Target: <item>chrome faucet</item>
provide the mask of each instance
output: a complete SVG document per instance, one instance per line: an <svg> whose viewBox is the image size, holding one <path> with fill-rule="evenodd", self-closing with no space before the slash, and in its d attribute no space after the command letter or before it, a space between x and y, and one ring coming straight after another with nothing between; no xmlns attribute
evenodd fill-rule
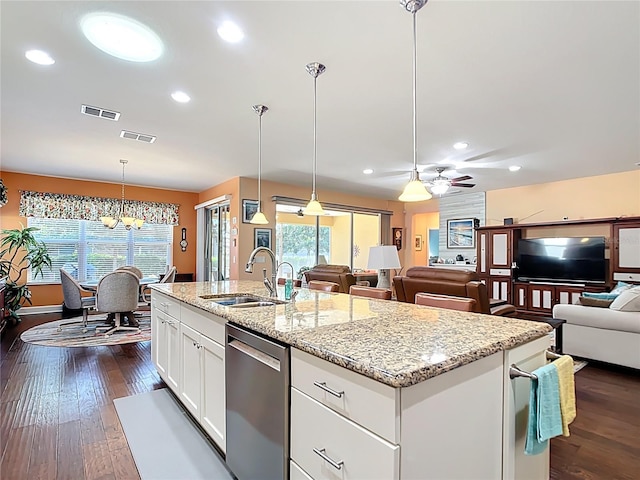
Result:
<svg viewBox="0 0 640 480"><path fill-rule="evenodd" d="M263 252L268 254L272 263L272 267L271 282L267 277L266 269L263 269L263 283L269 292L269 296L276 298L277 296L276 283L277 269L278 267L274 252L266 247L261 246L254 249L251 253L246 265L245 272L248 273L253 273L253 264L258 253Z"/></svg>

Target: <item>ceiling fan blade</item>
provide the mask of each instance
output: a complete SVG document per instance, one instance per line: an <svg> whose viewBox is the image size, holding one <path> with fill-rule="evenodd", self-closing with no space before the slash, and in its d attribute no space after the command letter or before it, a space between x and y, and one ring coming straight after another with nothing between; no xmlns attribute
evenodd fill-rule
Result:
<svg viewBox="0 0 640 480"><path fill-rule="evenodd" d="M452 182L458 182L463 181L470 180L474 177L472 177L468 175L464 175L456 178L451 179Z"/></svg>
<svg viewBox="0 0 640 480"><path fill-rule="evenodd" d="M459 187L463 187L470 188L475 186L475 184L463 183L459 183L453 182L452 181L451 186Z"/></svg>

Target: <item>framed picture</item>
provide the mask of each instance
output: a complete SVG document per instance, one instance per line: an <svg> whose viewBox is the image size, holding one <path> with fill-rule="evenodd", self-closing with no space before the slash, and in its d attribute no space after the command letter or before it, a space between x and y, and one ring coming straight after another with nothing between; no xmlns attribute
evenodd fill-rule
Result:
<svg viewBox="0 0 640 480"><path fill-rule="evenodd" d="M258 210L258 201L254 200L243 199L242 204L242 223L249 223L251 219Z"/></svg>
<svg viewBox="0 0 640 480"><path fill-rule="evenodd" d="M254 228L254 248L261 247L259 246L266 247L271 249L272 230L263 228Z"/></svg>
<svg viewBox="0 0 640 480"><path fill-rule="evenodd" d="M414 238L414 247L416 251L421 251L423 247L423 239L422 235L417 234Z"/></svg>
<svg viewBox="0 0 640 480"><path fill-rule="evenodd" d="M393 241L398 251L402 248L402 228L392 228L393 237Z"/></svg>
<svg viewBox="0 0 640 480"><path fill-rule="evenodd" d="M451 219L447 220L447 248L462 248L471 249L475 248L475 243L474 218L466 218L464 219Z"/></svg>

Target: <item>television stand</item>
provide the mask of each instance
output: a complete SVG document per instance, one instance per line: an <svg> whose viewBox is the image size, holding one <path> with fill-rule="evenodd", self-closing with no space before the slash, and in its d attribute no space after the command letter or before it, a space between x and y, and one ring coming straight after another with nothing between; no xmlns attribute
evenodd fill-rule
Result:
<svg viewBox="0 0 640 480"><path fill-rule="evenodd" d="M583 283L562 282L548 281L528 281L526 282L530 284L546 285L563 286L567 286L584 287L587 285Z"/></svg>
<svg viewBox="0 0 640 480"><path fill-rule="evenodd" d="M514 283L514 302L512 302L516 307L519 313L527 313L538 316L551 316L553 308L556 304L571 304L576 303L578 299L583 292L606 292L605 285L569 284L550 282L526 282L518 281Z"/></svg>

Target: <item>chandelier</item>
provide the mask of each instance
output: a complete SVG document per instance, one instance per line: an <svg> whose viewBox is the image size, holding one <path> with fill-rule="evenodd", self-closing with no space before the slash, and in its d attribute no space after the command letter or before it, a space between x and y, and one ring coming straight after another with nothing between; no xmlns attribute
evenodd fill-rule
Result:
<svg viewBox="0 0 640 480"><path fill-rule="evenodd" d="M131 229L131 228L140 229L144 222L144 220L129 216L125 216L125 178L124 174L125 166L128 162L128 160L121 159L120 162L122 165L122 177L121 200L120 211L118 217L113 217L105 216L100 218L104 226L110 229L114 229L121 221L127 231Z"/></svg>

